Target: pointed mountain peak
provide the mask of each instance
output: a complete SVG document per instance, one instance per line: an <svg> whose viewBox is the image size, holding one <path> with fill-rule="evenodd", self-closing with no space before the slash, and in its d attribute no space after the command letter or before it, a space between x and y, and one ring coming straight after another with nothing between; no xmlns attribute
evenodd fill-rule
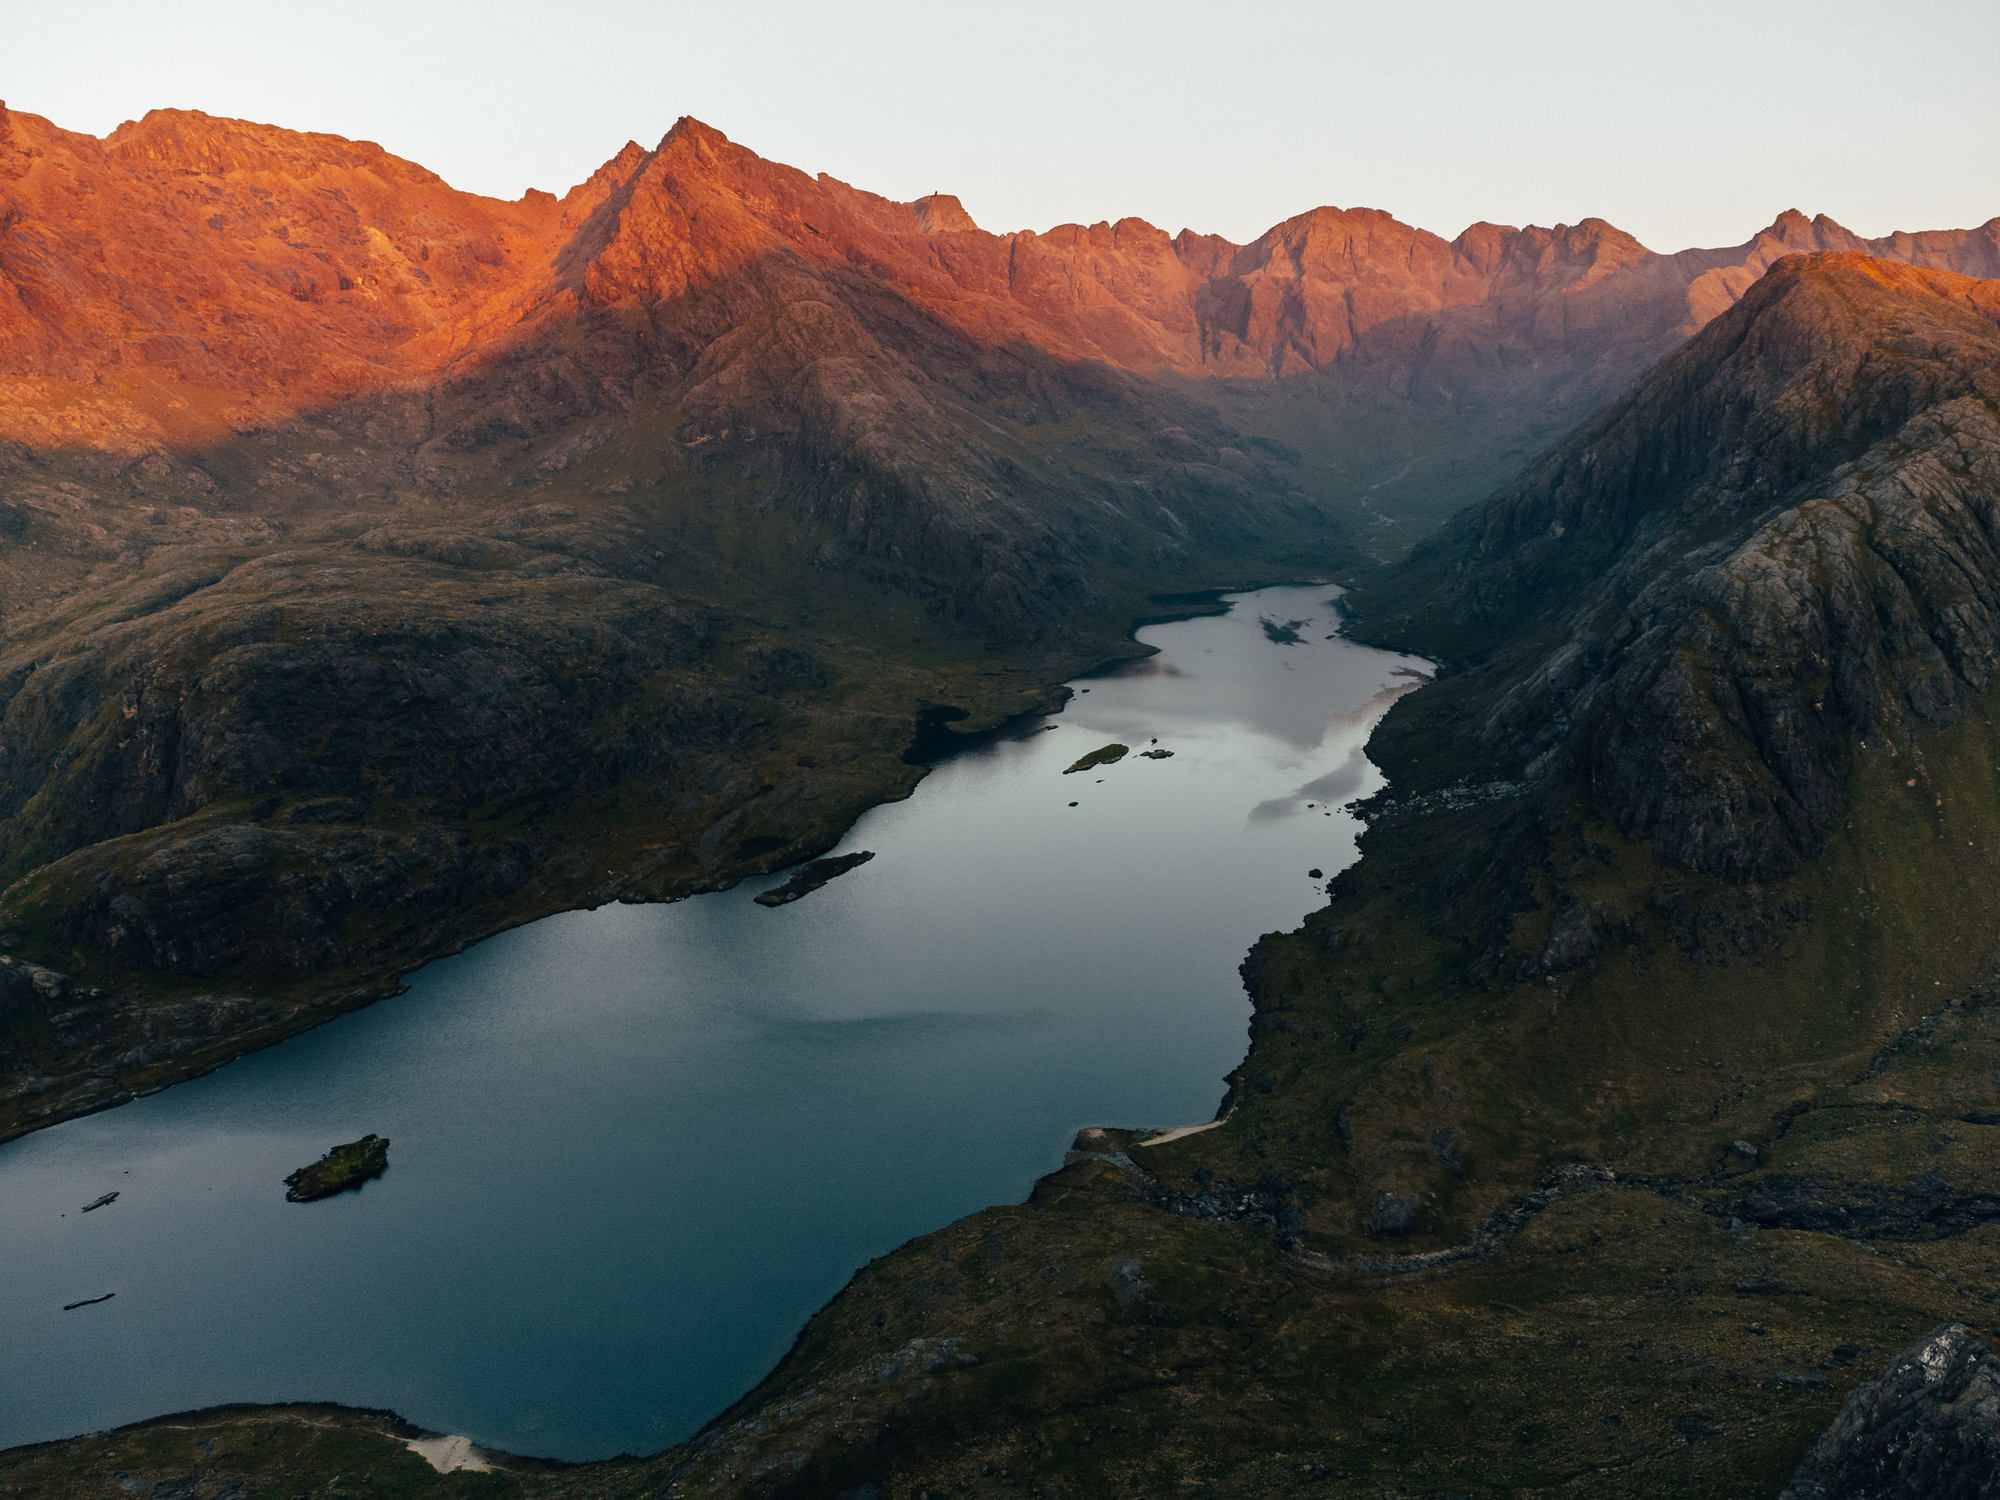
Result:
<svg viewBox="0 0 2000 1500"><path fill-rule="evenodd" d="M562 200L565 222L573 226L581 223L600 205L627 185L653 155L635 142L628 140L622 148L584 181L572 187Z"/></svg>
<svg viewBox="0 0 2000 1500"><path fill-rule="evenodd" d="M955 195L934 193L913 201L911 208L923 233L930 234L950 232L977 231L979 227Z"/></svg>
<svg viewBox="0 0 2000 1500"><path fill-rule="evenodd" d="M1775 252L1806 253L1837 250L1859 250L1865 248L1865 242L1837 222L1822 214L1809 219L1797 209L1787 209L1748 243L1753 247L1761 247L1766 256Z"/></svg>
<svg viewBox="0 0 2000 1500"><path fill-rule="evenodd" d="M1653 253L1634 236L1601 218L1589 215L1572 226L1558 226L1556 234L1567 254L1578 259L1588 258L1595 262L1610 265L1628 264L1648 257Z"/></svg>
<svg viewBox="0 0 2000 1500"><path fill-rule="evenodd" d="M1587 216L1574 225L1574 230L1586 234L1593 239L1623 242L1639 243L1635 236L1604 219L1594 216Z"/></svg>
<svg viewBox="0 0 2000 1500"><path fill-rule="evenodd" d="M663 152L676 145L698 150L703 147L713 150L731 147L733 144L725 134L692 116L681 116L662 139L658 149Z"/></svg>
<svg viewBox="0 0 2000 1500"><path fill-rule="evenodd" d="M1777 216L1775 220L1758 237L1767 237L1776 239L1783 243L1808 242L1812 239L1813 222L1795 208L1789 208Z"/></svg>

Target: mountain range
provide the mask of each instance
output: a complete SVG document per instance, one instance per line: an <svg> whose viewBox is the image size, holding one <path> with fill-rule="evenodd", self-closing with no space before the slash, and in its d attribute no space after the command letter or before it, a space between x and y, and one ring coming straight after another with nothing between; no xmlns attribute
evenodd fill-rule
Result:
<svg viewBox="0 0 2000 1500"><path fill-rule="evenodd" d="M1320 463L1313 499L1354 506L1356 487L1432 461L1380 407L1383 401L1452 413L1451 427L1504 400L1516 425L1593 405L1728 306L1782 255L1848 250L1974 276L2000 275L2000 225L1863 240L1831 221L1788 212L1741 246L1658 255L1600 219L1550 229L1477 223L1449 242L1372 209L1317 208L1275 226L1249 245L1129 219L1005 234L983 232L947 194L904 204L768 162L688 118L649 152L633 142L560 199L533 190L512 204L462 193L374 145L158 110L98 141L0 107L0 223L6 235L0 352L8 398L0 436L43 448L77 442L135 455L163 443L179 448L391 391L425 388L430 409L377 440L406 447L416 476L441 484L474 454L574 459L560 436L576 422L627 414L651 393L672 389L682 444L790 443L903 472L939 458L928 423L970 404L1033 425L1063 409L1060 374L1080 366L1236 386L1302 377L1342 420L1292 424L1241 399L1226 408L1252 429L1298 430ZM1422 515L1496 480L1476 465ZM1172 456L1214 466L1214 448ZM1416 486L1379 485L1400 501Z"/></svg>
<svg viewBox="0 0 2000 1500"><path fill-rule="evenodd" d="M937 738L1054 705L1066 675L1126 653L1133 619L1190 606L1188 590L1310 573L1349 578L1357 634L1440 662L1438 681L1398 702L1369 747L1388 775L1357 865L1298 932L1263 938L1243 966L1257 1014L1221 1125L1142 1152L1130 1132L1091 1130L1031 1198L926 1235L858 1274L765 1384L691 1443L650 1459L502 1476L525 1493L825 1494L1769 1492L1912 1495L1979 1441L1927 1408L1920 1421L1863 1376L1939 1324L1987 1317L2000 1143L1995 668L2000 665L2000 224L1871 240L1792 212L1741 246L1658 255L1598 219L1552 229L1476 225L1449 242L1370 209L1313 209L1245 245L1133 221L994 235L943 194L901 204L765 161L691 119L565 194L482 200L370 145L164 110L97 140L0 107L0 880L0 1135L118 1102L389 992L403 971L510 923L582 903L685 895L821 853L865 806L908 790ZM0 1478L84 1495L149 1464L191 1494L322 1481L293 1414L253 1410L0 1456ZM334 1411L346 1474L414 1494L393 1423Z"/></svg>

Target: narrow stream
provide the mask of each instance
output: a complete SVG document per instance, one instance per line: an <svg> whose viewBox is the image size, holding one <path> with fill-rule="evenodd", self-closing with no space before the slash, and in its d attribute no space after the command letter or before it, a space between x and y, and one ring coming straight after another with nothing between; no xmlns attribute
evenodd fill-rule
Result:
<svg viewBox="0 0 2000 1500"><path fill-rule="evenodd" d="M616 906L549 917L422 970L407 993L169 1091L0 1146L0 1448L218 1403L314 1399L396 1409L414 1422L515 1452L579 1459L656 1450L690 1434L765 1374L809 1316L866 1260L987 1204L1021 1200L1084 1124L1179 1125L1210 1119L1245 1048L1248 1007L1235 970L1260 933L1294 927L1355 855L1356 822L1339 808L1381 785L1362 748L1376 720L1426 664L1338 639L1330 586L1238 594L1228 614L1142 630L1159 655L1085 682L1064 713L951 758L906 801L869 811L839 847L878 857L793 905L767 910L751 900L775 879L666 906ZM284 1201L282 1178L332 1145L372 1131L392 1138L390 1170L359 1191L305 1206ZM1066 765L1113 739L1136 752L1107 767L1065 776Z"/></svg>

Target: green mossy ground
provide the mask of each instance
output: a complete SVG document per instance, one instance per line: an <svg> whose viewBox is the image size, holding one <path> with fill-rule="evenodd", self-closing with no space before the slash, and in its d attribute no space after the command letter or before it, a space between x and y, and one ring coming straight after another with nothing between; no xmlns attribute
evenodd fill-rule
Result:
<svg viewBox="0 0 2000 1500"><path fill-rule="evenodd" d="M233 1408L164 1419L89 1439L97 1463L87 1468L75 1464L75 1444L49 1444L11 1450L0 1458L0 1493L26 1500L90 1500L154 1488L197 1500L232 1494L255 1500L289 1500L309 1492L358 1500L499 1500L531 1494L544 1469L526 1463L514 1472L438 1472L402 1440L418 1433L388 1414L306 1405L258 1409Z"/></svg>

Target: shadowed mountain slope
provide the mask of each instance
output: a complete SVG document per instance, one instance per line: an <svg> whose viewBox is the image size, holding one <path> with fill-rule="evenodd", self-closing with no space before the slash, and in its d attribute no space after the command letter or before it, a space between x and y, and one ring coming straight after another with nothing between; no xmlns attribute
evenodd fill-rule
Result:
<svg viewBox="0 0 2000 1500"><path fill-rule="evenodd" d="M1991 681L2000 581L2000 307L1993 283L1841 252L1782 259L1729 311L1402 568L1355 591L1366 633L1444 656L1440 679L1399 701L1370 747L1391 788L1369 806L1365 853L1298 932L1261 939L1243 969L1256 1008L1250 1046L1216 1128L1149 1144L1149 1131L1089 1130L1027 1203L988 1209L864 1267L761 1387L690 1442L653 1458L552 1470L520 1462L501 1481L533 1495L1109 1494L1776 1495L1787 1481L1856 1500L1895 1466L1901 1483L1979 1472L1978 1343L1955 1327L1936 1382L1884 1357L1943 1324L1989 1333L2000 1163L2000 692ZM173 1483L309 1489L338 1463L365 1493L424 1492L389 1418L270 1409L202 1414L0 1456L0 1472L53 1495L92 1495L128 1472Z"/></svg>
<svg viewBox="0 0 2000 1500"><path fill-rule="evenodd" d="M1824 844L1857 748L1901 742L1914 727L1946 728L1992 680L2000 637L2000 284L1840 253L1783 260L1739 303L1532 467L1517 484L1421 547L1404 575L1432 586L1370 627L1519 680L1482 724L1484 745L1511 756L1510 774L1576 773L1623 830L1688 869L1766 878L1789 873Z"/></svg>

